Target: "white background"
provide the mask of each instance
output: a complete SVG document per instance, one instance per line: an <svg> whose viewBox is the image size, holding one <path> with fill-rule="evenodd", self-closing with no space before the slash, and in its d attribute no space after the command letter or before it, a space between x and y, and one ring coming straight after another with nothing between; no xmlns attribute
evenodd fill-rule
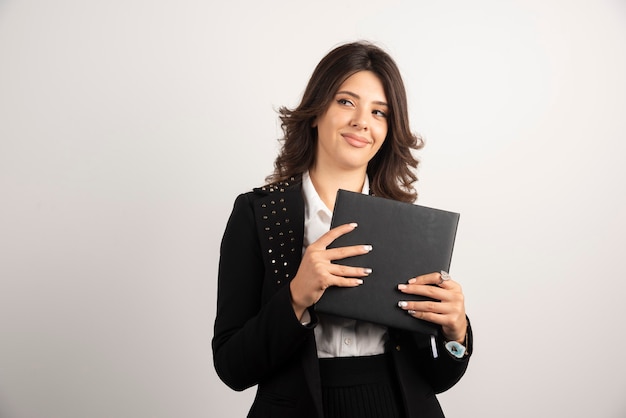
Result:
<svg viewBox="0 0 626 418"><path fill-rule="evenodd" d="M236 195L262 183L272 166L280 133L276 108L296 105L316 62L339 42L372 39L391 53L405 75L413 129L426 138L418 186L421 204L461 212L461 220L451 274L463 285L476 336L475 353L464 380L439 398L448 417L626 417L626 347L624 266L626 243L626 3L621 0L332 1L68 0L0 0L0 416L4 418L96 418L245 417L254 392L235 393L220 382L213 370L210 343L215 310L216 276L219 241Z"/></svg>

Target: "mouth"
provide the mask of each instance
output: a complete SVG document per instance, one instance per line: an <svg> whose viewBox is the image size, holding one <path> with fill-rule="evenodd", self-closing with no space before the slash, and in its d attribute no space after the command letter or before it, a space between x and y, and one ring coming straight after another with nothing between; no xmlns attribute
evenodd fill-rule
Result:
<svg viewBox="0 0 626 418"><path fill-rule="evenodd" d="M344 133L340 135L351 145L358 148L362 148L367 146L371 144L372 143L368 139L358 135L349 133Z"/></svg>

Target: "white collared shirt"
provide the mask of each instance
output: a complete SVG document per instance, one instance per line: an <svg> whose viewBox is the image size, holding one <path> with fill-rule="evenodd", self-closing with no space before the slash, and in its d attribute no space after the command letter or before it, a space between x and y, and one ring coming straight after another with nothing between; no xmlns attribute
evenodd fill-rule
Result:
<svg viewBox="0 0 626 418"><path fill-rule="evenodd" d="M318 314L319 322L314 330L317 348L317 353L319 358L366 356L384 353L384 346L387 339L387 328L376 324L328 315ZM305 204L305 214L303 251L331 228L332 212L321 200L311 180L308 171L302 175L302 187ZM365 176L362 194L369 194L369 179Z"/></svg>

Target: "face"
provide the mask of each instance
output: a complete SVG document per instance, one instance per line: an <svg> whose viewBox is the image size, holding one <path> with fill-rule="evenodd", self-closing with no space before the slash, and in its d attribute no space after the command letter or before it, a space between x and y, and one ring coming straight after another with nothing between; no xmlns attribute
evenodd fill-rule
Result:
<svg viewBox="0 0 626 418"><path fill-rule="evenodd" d="M362 71L354 74L344 81L339 88L325 113L315 120L314 125L318 131L318 138L315 168L328 168L334 170L349 170L362 169L364 173L368 163L380 149L386 137L388 128L387 122L388 106L383 86L379 78L373 73L369 71Z"/></svg>

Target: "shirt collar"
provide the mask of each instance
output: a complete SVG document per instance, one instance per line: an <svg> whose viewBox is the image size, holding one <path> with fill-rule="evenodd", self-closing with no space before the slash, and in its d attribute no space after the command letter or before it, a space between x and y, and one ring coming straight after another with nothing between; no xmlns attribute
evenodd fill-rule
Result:
<svg viewBox="0 0 626 418"><path fill-rule="evenodd" d="M308 171L306 171L302 177L302 188L304 196L306 212L305 216L309 217L313 214L318 214L325 213L329 218L332 217L332 211L326 207L326 206L319 196L313 184ZM366 174L361 193L364 194L369 194L370 185L368 177Z"/></svg>

